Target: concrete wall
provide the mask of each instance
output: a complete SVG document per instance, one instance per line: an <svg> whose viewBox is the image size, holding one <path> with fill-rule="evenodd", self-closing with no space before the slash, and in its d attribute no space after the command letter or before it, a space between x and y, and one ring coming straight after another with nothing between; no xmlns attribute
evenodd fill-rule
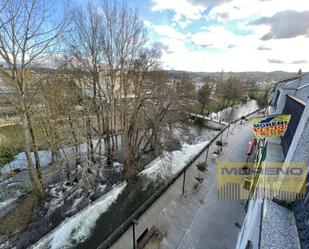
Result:
<svg viewBox="0 0 309 249"><path fill-rule="evenodd" d="M235 247L235 249L246 249L247 247L248 242L251 241L253 248L254 249L258 249L259 244L260 224L260 219L262 208L262 200L251 200L249 204L247 214L243 223L243 225L238 237L237 243Z"/></svg>

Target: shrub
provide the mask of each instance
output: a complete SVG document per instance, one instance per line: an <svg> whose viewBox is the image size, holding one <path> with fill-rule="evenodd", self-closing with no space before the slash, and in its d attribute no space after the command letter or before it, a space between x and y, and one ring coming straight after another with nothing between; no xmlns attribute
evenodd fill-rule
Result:
<svg viewBox="0 0 309 249"><path fill-rule="evenodd" d="M204 162L199 162L196 166L198 169L199 170L203 172L207 170L207 164Z"/></svg>
<svg viewBox="0 0 309 249"><path fill-rule="evenodd" d="M0 145L0 168L4 166L6 164L13 160L17 152L17 149L11 145L9 144L4 144Z"/></svg>

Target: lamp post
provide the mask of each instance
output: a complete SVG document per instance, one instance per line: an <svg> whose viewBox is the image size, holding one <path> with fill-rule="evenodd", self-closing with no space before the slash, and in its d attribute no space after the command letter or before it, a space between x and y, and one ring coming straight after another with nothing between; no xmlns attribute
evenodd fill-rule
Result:
<svg viewBox="0 0 309 249"><path fill-rule="evenodd" d="M138 221L135 219L133 219L132 222L133 236L133 249L136 249L136 245L135 240L136 242L135 235L135 225L138 225Z"/></svg>

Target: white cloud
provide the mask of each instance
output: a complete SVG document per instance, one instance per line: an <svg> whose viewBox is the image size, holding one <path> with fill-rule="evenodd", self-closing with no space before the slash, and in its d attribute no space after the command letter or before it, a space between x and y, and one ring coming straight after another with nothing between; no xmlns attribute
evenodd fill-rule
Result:
<svg viewBox="0 0 309 249"><path fill-rule="evenodd" d="M303 67L304 71L308 70L308 64L305 58L309 58L309 51L304 51L303 48L308 43L307 39L300 37L287 40L273 40L265 42L260 41L257 35L253 35L244 37L234 35L225 30L221 30L215 38L208 34L201 33L190 35L198 42L200 38L208 37L213 38L208 42L214 42L213 47L219 48L220 52L216 52L205 50L199 50L193 51L187 48L184 40L169 38L163 38L159 40L169 48L169 53L163 52L162 60L166 69L173 69L193 71L220 71L223 69L226 71L269 71L280 70L297 72L299 67ZM272 50L263 51L256 49L262 46L271 47ZM227 48L231 40L236 46L231 49ZM212 32L216 32L222 28L214 27ZM229 38L224 40L225 34ZM286 63L273 63L281 61ZM301 61L303 63L292 63Z"/></svg>
<svg viewBox="0 0 309 249"><path fill-rule="evenodd" d="M177 22L178 26L173 22L167 25L151 25L151 27L161 38L158 40L165 46L162 59L165 68L192 71L220 71L223 69L226 71L268 71L281 70L298 72L299 67L303 67L303 71L308 71L309 64L306 59L309 58L309 50L306 49L309 39L303 36L287 39L261 41L260 38L270 31L270 25L247 25L250 21L255 20L264 16L272 16L279 11L291 10L302 11L309 9L309 1L297 0L290 1L274 0L265 1L255 0L242 0L220 1L221 5L215 6L210 12L208 21L214 18L224 21L219 25L200 27L200 31L183 33L175 28L184 27L200 18L210 0L201 1L199 0L153 0L152 11L175 10L175 15L173 20ZM252 33L248 35L238 35L228 30L227 21L237 19L242 20L238 28L243 30L247 30ZM195 44L194 49L187 44Z"/></svg>
<svg viewBox="0 0 309 249"><path fill-rule="evenodd" d="M191 35L191 39L194 44L204 47L211 47L221 49L225 49L229 47L231 45L236 45L237 42L238 44L241 37L237 36L223 27L224 26L213 26L209 27L209 32L199 32Z"/></svg>
<svg viewBox="0 0 309 249"><path fill-rule="evenodd" d="M232 0L234 1L224 3L224 4L214 7L210 12L210 17L221 20L224 19L219 17L224 13L226 18L224 18L229 20L238 19L243 19L255 17L267 16L271 16L278 12L289 10L302 11L309 10L309 1L305 0L295 0L291 1L287 0L273 0L267 1L253 0L247 1L249 0Z"/></svg>
<svg viewBox="0 0 309 249"><path fill-rule="evenodd" d="M172 27L167 25L153 25L152 27L154 31L156 31L159 35L163 37L167 37L176 39L180 40L184 39L185 35L177 31Z"/></svg>
<svg viewBox="0 0 309 249"><path fill-rule="evenodd" d="M183 17L193 20L199 19L201 17L202 13L202 12L206 10L206 7L202 5L198 4L193 4L187 0L153 0L152 11L156 11L171 10L175 11L175 16L174 20L176 21L180 21Z"/></svg>

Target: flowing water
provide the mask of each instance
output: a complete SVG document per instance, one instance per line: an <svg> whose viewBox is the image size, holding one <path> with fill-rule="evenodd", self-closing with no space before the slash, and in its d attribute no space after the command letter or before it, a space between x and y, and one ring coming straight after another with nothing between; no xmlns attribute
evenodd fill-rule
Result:
<svg viewBox="0 0 309 249"><path fill-rule="evenodd" d="M213 113L212 116L217 119L220 120L227 121L225 122L230 122L234 120L252 112L260 108L256 100L249 99L249 100L245 102L223 110L217 113Z"/></svg>

